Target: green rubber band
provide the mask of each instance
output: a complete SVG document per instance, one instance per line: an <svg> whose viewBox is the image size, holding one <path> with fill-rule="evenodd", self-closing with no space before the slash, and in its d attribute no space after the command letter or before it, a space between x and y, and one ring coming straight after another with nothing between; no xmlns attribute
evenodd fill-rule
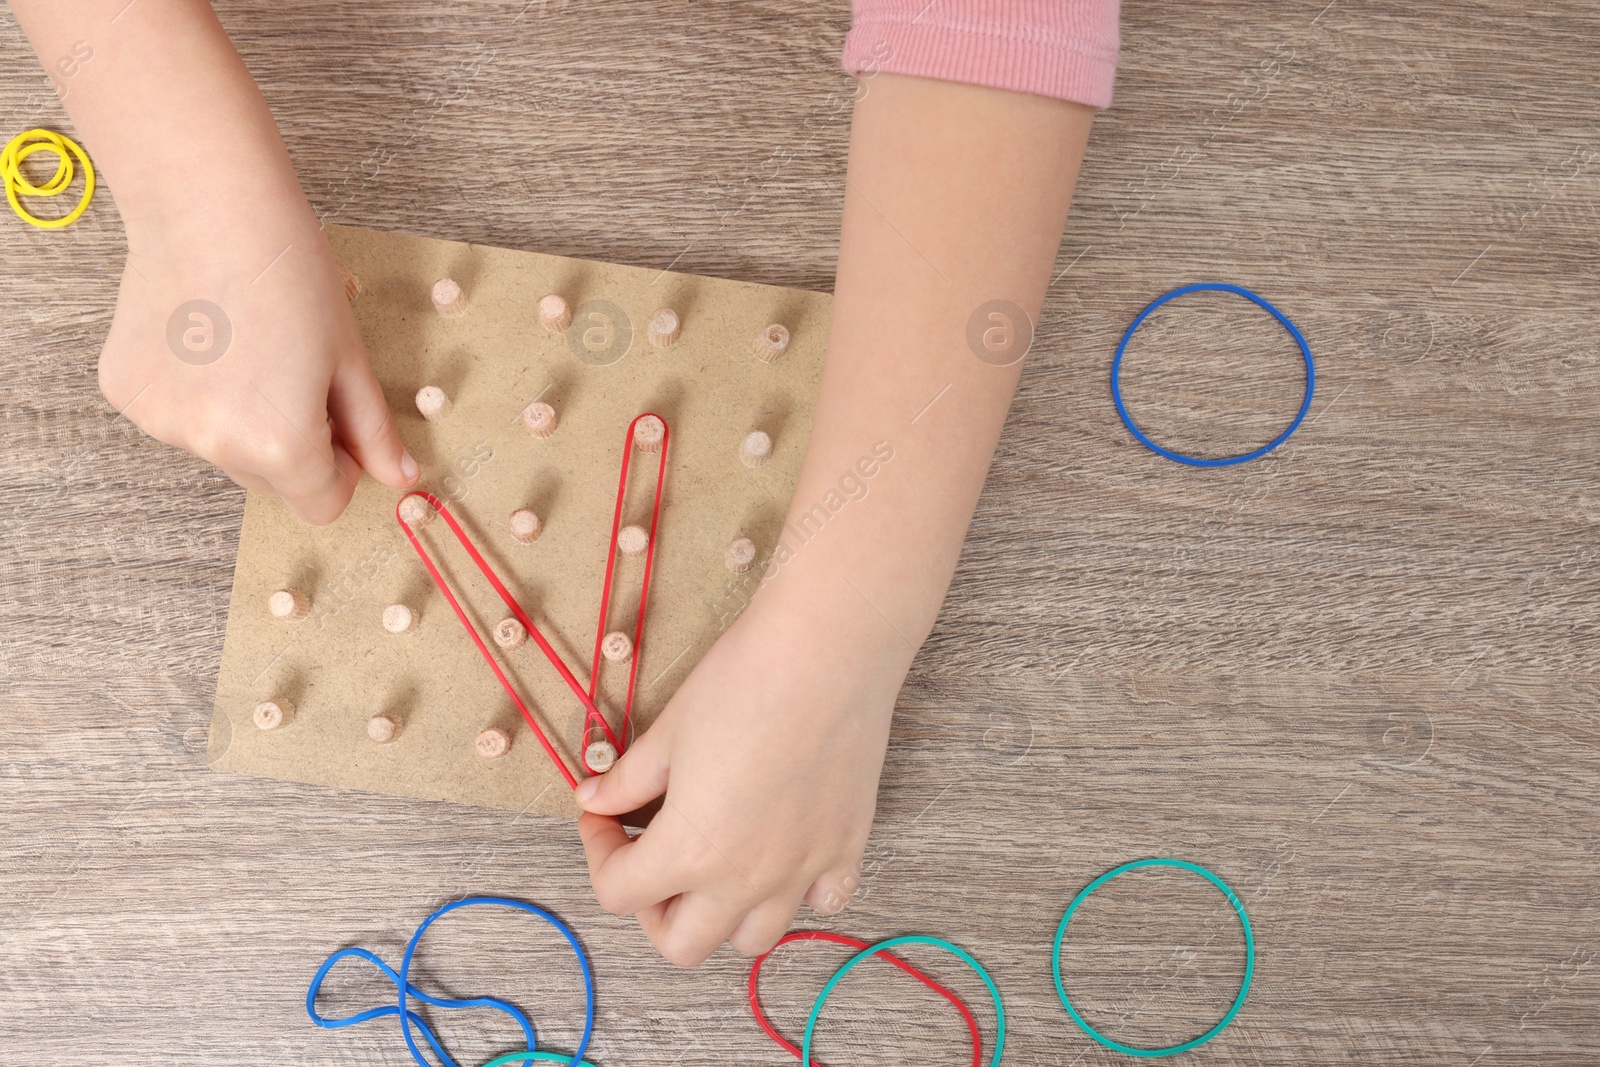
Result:
<svg viewBox="0 0 1600 1067"><path fill-rule="evenodd" d="M810 1064L814 1031L824 1004L839 981L858 964L880 952L900 945L913 944L930 945L944 950L956 956L968 965L983 981L991 994L997 1017L997 1029L994 1050L988 1067L996 1067L1000 1064L1005 1036L1005 1015L999 990L987 971L969 954L958 946L938 938L920 935L905 935L891 938L865 948L843 964L826 983L816 1000L807 1021L800 1060L801 1065ZM490 1063L484 1067L495 1067Z"/></svg>
<svg viewBox="0 0 1600 1067"><path fill-rule="evenodd" d="M544 1061L571 1064L573 1058L569 1055L544 1051L523 1051L505 1054L485 1063L482 1067L507 1067L514 1064L525 1064L531 1061ZM577 1067L595 1067L586 1061L579 1060Z"/></svg>
<svg viewBox="0 0 1600 1067"><path fill-rule="evenodd" d="M1231 1023L1244 1004L1251 985L1254 966L1254 945L1252 929L1242 903L1229 886L1219 877L1205 868L1182 860L1167 858L1147 858L1126 863L1099 876L1078 893L1064 913L1056 932L1052 952L1052 970L1058 995L1069 1016L1090 1038L1105 1047L1136 1057L1155 1058L1178 1054L1199 1047L1218 1035ZM1183 1043L1163 1048L1143 1048L1127 1045L1101 1034L1074 1008L1063 984L1060 962L1062 944L1067 926L1074 913L1095 889L1121 873L1148 867L1172 867L1199 874L1222 892L1240 920L1245 939L1246 965L1238 994L1227 1011L1213 1027L1197 1037Z"/></svg>

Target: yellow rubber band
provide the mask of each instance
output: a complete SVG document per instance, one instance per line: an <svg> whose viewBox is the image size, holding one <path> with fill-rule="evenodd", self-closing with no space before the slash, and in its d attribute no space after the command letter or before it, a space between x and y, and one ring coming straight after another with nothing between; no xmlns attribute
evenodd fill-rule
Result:
<svg viewBox="0 0 1600 1067"><path fill-rule="evenodd" d="M71 182L74 172L70 156L56 138L49 142L40 141L19 146L11 157L13 178L20 192L30 195L48 196L56 195ZM20 167L21 161L40 151L51 151L57 154L57 164L55 174L42 186L35 186L26 179Z"/></svg>
<svg viewBox="0 0 1600 1067"><path fill-rule="evenodd" d="M3 183L7 200L18 218L40 229L60 229L76 221L87 209L92 199L95 186L94 169L88 156L78 144L64 135L43 129L33 129L13 137L0 152L0 179ZM19 201L19 194L33 196L56 196L67 190L74 178L77 170L71 159L75 156L83 172L85 185L81 198L73 210L59 219L44 219L31 214ZM54 153L58 160L54 174L41 185L32 184L21 171L22 161L43 150Z"/></svg>

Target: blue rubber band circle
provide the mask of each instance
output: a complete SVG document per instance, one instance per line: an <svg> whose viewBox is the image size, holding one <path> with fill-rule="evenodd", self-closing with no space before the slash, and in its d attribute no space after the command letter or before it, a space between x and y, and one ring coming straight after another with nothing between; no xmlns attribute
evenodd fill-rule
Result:
<svg viewBox="0 0 1600 1067"><path fill-rule="evenodd" d="M595 987L587 956L575 935L557 916L535 905L504 897L470 897L440 907L422 922L407 944L398 973L369 951L355 947L339 950L322 963L313 978L306 996L306 1011L315 1025L331 1029L342 1028L386 1016L400 1016L407 1049L419 1067L432 1067L414 1040L413 1027L419 1030L445 1067L457 1067L425 1020L407 1005L408 998L441 1008L489 1007L511 1016L523 1031L528 1049L495 1059L492 1064L530 1064L537 1061L566 1063L571 1067L589 1067L582 1058L594 1033ZM571 946L580 967L585 987L586 1009L584 1029L576 1050L570 1056L537 1051L534 1027L523 1012L507 1002L489 997L454 999L429 996L409 982L408 976L416 949L427 929L442 916L464 907L481 905L507 907L533 914L553 926ZM315 1009L315 999L327 975L340 960L347 957L362 958L377 967L398 988L398 1003L367 1010L338 1020L320 1015Z"/></svg>
<svg viewBox="0 0 1600 1067"><path fill-rule="evenodd" d="M399 1006L392 1005L366 1010L344 1018L326 1018L315 1011L314 1002L327 975L340 960L351 957L362 959L372 964L398 987L400 975L373 953L363 948L349 947L334 953L319 967L308 990L306 1005L308 1014L317 1027L337 1029L355 1025L380 1017L400 1015ZM409 995L424 1003L441 1008L460 1008L487 1007L508 1014L522 1029L530 1049L536 1047L535 1031L527 1016L513 1005L488 997L464 999L437 998L427 995L412 984ZM434 1033L423 1018L416 1012L407 1010L408 1017L419 1029L444 1063L452 1062Z"/></svg>
<svg viewBox="0 0 1600 1067"><path fill-rule="evenodd" d="M990 992L997 1016L997 1029L993 1053L988 1067L999 1067L1005 1039L1005 1015L1000 992L991 977L978 961L957 945L935 937L920 935L905 935L887 939L863 949L844 963L831 977L820 992L808 1017L800 1059L802 1065L812 1064L812 1047L815 1028L824 1005L836 986L854 967L878 953L902 945L913 944L928 945L945 950L962 960L980 977Z"/></svg>
<svg viewBox="0 0 1600 1067"><path fill-rule="evenodd" d="M1268 301L1248 289L1227 283L1205 282L1177 288L1159 297L1143 309L1126 330L1117 347L1111 371L1111 390L1116 409L1124 424L1137 440L1153 452L1182 464L1203 467L1221 467L1234 465L1260 458L1284 443L1300 426L1312 405L1315 383L1315 365L1309 345L1295 324ZM1120 370L1127 345L1138 328L1151 313L1170 301L1184 295L1202 291L1228 292L1244 297L1270 313L1291 335L1303 355L1306 371L1306 386L1302 405L1287 429L1265 446L1241 455L1214 459L1189 456L1164 448L1139 429L1128 412L1121 393Z"/></svg>
<svg viewBox="0 0 1600 1067"><path fill-rule="evenodd" d="M1178 1054L1203 1045L1221 1033L1233 1020L1244 1004L1251 985L1254 967L1254 945L1252 929L1243 905L1229 886L1218 876L1205 868L1186 861L1169 858L1147 858L1123 864L1097 877L1079 892L1065 911L1055 934L1052 953L1052 970L1058 996L1070 1017L1087 1035L1102 1046L1136 1057L1155 1058ZM1222 892L1240 920L1245 939L1246 965L1238 993L1228 1010L1214 1026L1202 1034L1181 1044L1160 1048L1144 1048L1127 1045L1100 1033L1075 1009L1065 989L1061 973L1060 959L1063 940L1069 922L1080 905L1099 887L1122 873L1148 867L1171 867L1199 874Z"/></svg>

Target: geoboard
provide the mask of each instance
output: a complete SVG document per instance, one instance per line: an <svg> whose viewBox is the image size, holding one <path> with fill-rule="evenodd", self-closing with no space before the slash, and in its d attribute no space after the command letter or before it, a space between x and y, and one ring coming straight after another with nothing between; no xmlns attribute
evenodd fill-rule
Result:
<svg viewBox="0 0 1600 1067"><path fill-rule="evenodd" d="M646 728L685 676L753 595L784 519L807 444L826 342L830 297L822 294L345 227L328 227L329 240L348 271L353 310L402 436L424 472L418 487L439 499L574 674L588 683L622 460L631 421L648 411L664 419L670 434L645 625L637 656L634 734ZM276 496L247 495L208 751L216 769L407 796L545 813L575 813L570 791L425 568L395 515L403 494L363 476L346 513L326 528L304 525ZM584 740L582 705L531 640L513 649L487 645L556 748L577 768ZM508 612L436 513L416 531L481 635L488 636ZM606 629L634 633L643 561L619 555ZM657 457L635 452L621 522L650 528ZM627 665L605 665L595 703L616 724L628 679ZM662 308L677 314L679 334L667 344L647 326ZM555 430L537 437L523 413L543 403L555 414ZM741 537L755 543L755 562L739 573L727 551ZM398 604L414 613L408 633L385 629L385 611ZM522 510L538 516L537 539L520 539L509 517ZM571 322L541 320L541 299L561 296ZM509 750L490 756L476 742L487 731L510 739ZM767 434L770 457L749 455L750 434ZM776 325L789 333L780 355L771 352Z"/></svg>

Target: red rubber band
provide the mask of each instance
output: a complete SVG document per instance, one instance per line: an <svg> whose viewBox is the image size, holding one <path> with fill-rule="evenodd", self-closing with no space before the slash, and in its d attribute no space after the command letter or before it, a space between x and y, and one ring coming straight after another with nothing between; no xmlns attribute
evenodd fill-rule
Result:
<svg viewBox="0 0 1600 1067"><path fill-rule="evenodd" d="M647 412L638 416L629 424L625 441L599 612L588 695L592 702L596 696L603 662L602 651L610 602L620 528L627 488L635 427L642 419L652 417L660 421L663 428L650 528L648 538L626 695L620 731L621 744L612 741L620 757L631 737L632 714L638 665L641 657L645 615L658 529L671 429L664 418ZM583 752L580 757L585 770L593 775L594 769L588 765L587 750L590 734L586 724Z"/></svg>
<svg viewBox="0 0 1600 1067"><path fill-rule="evenodd" d="M748 981L749 1002L757 1022L770 1038L798 1059L802 1054L801 1049L778 1032L768 1019L760 1003L758 993L758 980L761 967L771 953L784 945L797 940L822 940L847 946L859 950L869 948L869 943L845 936L821 931L797 931L786 935L777 942L772 949L760 956L753 962ZM892 953L882 950L874 955L896 966L944 997L960 1011L968 1027L973 1045L973 1067L981 1067L982 1058L981 1037L977 1021L962 999L955 993ZM814 1057L810 1067L824 1067Z"/></svg>
<svg viewBox="0 0 1600 1067"><path fill-rule="evenodd" d="M396 506L396 518L407 537L490 668L570 787L576 789L577 779L551 742L476 630L443 576L410 526L400 514L400 505L411 496L421 496L437 510L480 571L489 581L507 607L525 628L549 661L585 706L587 719L599 722L609 741L616 745L615 736L587 693L558 654L508 590L441 501L427 491L414 491L404 495Z"/></svg>
<svg viewBox="0 0 1600 1067"><path fill-rule="evenodd" d="M579 782L497 662L424 547L401 514L400 505L410 496L421 496L443 517L456 539L551 664L583 704L585 717L582 747L587 748L596 725L620 756L630 735L635 685L663 493L670 426L661 417L663 432L644 573L642 579L628 687L619 737L599 710L595 700L622 513L631 458L634 425L653 413L644 413L630 422L625 440L595 644L595 655L589 687L585 690L550 643L510 593L441 500L424 490L406 493L396 505L396 520L499 682L569 786L575 789ZM585 750L579 757L583 770L594 775Z"/></svg>

